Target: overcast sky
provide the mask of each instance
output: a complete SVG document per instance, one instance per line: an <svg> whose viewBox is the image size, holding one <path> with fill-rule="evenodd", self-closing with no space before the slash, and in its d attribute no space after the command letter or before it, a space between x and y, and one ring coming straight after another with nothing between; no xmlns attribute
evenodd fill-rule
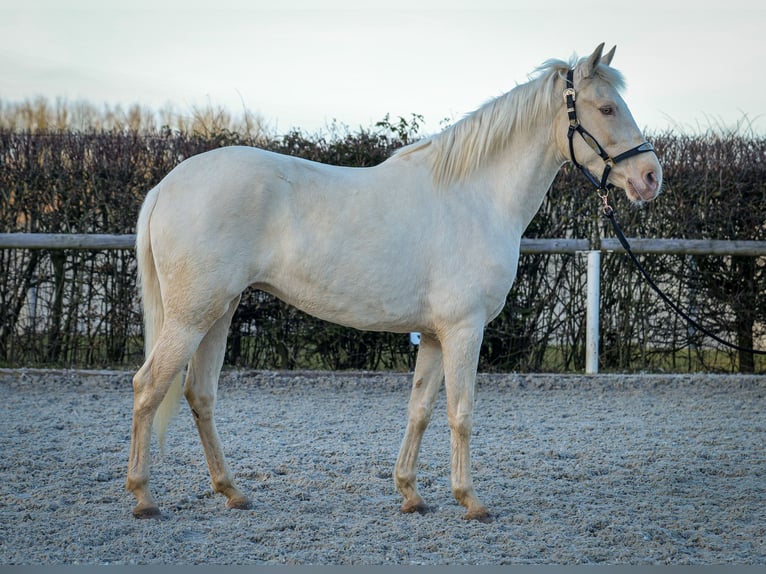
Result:
<svg viewBox="0 0 766 574"><path fill-rule="evenodd" d="M530 2L479 0L318 0L129 1L95 0L0 0L0 98L10 102L41 96L126 106L136 103L156 109L170 103L178 112L208 105L228 107L235 115L245 108L263 117L271 130L282 134L294 126L313 133L336 120L353 128L370 127L388 113L394 116L425 115L427 132L437 131L443 118L453 121L525 80L535 67L550 58L568 59L573 53L586 57L601 41L618 47L613 65L625 74L629 83L625 97L639 125L657 133L669 128L690 132L732 125L746 117L760 134L766 132L766 70L766 9L764 3L739 0L712 3L646 0L627 2L580 0L549 0Z"/></svg>

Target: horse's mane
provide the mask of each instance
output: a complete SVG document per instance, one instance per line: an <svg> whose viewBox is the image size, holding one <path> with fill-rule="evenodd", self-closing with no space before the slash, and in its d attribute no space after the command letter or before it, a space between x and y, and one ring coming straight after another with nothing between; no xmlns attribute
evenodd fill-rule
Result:
<svg viewBox="0 0 766 574"><path fill-rule="evenodd" d="M436 185L443 185L462 180L483 166L497 154L505 149L513 138L549 125L562 97L555 89L557 79L565 77L567 71L579 62L574 56L569 63L559 60L549 60L535 70L527 83L518 85L510 91L488 102L442 132L398 150L394 157L420 152L427 153ZM620 91L624 86L623 77L618 71L608 66L600 65L597 69L598 76Z"/></svg>

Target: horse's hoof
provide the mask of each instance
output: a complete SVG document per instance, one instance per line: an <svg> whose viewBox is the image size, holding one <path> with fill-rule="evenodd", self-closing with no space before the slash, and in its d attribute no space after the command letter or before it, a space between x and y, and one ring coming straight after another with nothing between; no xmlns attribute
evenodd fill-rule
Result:
<svg viewBox="0 0 766 574"><path fill-rule="evenodd" d="M230 509L247 510L251 509L252 505L249 499L244 496L239 497L234 497L227 500L226 507Z"/></svg>
<svg viewBox="0 0 766 574"><path fill-rule="evenodd" d="M493 517L484 506L468 511L463 517L464 520L475 520L482 523L490 523L493 521Z"/></svg>
<svg viewBox="0 0 766 574"><path fill-rule="evenodd" d="M132 514L135 518L140 519L146 519L148 518L157 519L161 518L161 515L159 507L153 504L149 505L144 505L140 504L133 508Z"/></svg>
<svg viewBox="0 0 766 574"><path fill-rule="evenodd" d="M415 513L424 514L429 513L429 508L422 499L418 498L418 499L409 500L404 502L401 508L401 512L405 514Z"/></svg>

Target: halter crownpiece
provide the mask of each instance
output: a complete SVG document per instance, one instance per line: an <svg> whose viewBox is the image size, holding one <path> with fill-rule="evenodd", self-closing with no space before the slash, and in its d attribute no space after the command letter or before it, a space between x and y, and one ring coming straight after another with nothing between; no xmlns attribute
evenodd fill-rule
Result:
<svg viewBox="0 0 766 574"><path fill-rule="evenodd" d="M566 87L563 93L566 104L569 121L568 138L571 161L595 187L604 204L605 209L609 207L606 201L606 195L615 187L608 182L609 175L615 164L641 153L654 151L653 145L649 142L645 142L620 154L613 158L606 151L598 142L580 123L577 117L576 106L576 94L573 81L574 69L569 69L566 78ZM605 164L604 170L600 181L583 165L578 162L575 155L573 141L575 132L579 133L586 143L601 157Z"/></svg>

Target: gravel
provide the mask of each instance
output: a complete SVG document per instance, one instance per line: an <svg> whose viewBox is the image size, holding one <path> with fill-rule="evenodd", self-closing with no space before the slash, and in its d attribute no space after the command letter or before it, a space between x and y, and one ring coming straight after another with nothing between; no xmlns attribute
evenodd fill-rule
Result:
<svg viewBox="0 0 766 574"><path fill-rule="evenodd" d="M766 377L723 375L479 375L472 451L476 491L495 516L493 523L465 522L449 488L449 434L442 391L425 437L419 465L419 487L432 512L403 516L391 476L406 421L409 375L388 373L225 372L220 385L217 421L228 459L238 483L254 502L252 511L226 510L224 497L213 494L199 439L187 409L171 423L165 457L154 456L151 487L164 515L161 520L135 520L130 514L135 499L123 489L130 437L132 394L130 372L26 371L0 370L0 446L0 564L374 564L766 564Z"/></svg>

